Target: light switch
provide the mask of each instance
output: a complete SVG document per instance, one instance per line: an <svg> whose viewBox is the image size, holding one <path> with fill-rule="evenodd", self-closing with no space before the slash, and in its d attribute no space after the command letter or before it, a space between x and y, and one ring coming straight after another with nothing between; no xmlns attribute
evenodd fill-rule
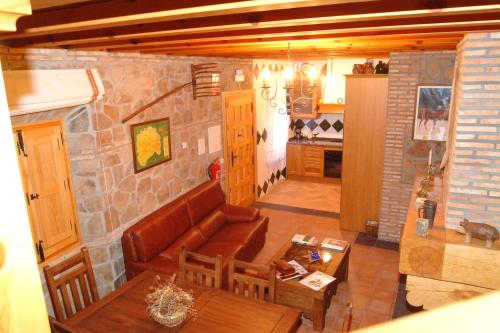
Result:
<svg viewBox="0 0 500 333"><path fill-rule="evenodd" d="M186 142L182 142L181 147L184 149L186 149L188 146Z"/></svg>

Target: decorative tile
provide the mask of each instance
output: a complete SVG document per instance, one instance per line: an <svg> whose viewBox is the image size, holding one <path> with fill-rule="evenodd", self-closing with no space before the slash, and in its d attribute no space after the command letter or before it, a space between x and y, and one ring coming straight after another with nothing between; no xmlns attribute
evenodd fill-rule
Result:
<svg viewBox="0 0 500 333"><path fill-rule="evenodd" d="M271 185L272 184L274 184L274 182L276 179L275 175L273 172L270 178Z"/></svg>
<svg viewBox="0 0 500 333"><path fill-rule="evenodd" d="M273 70L272 66L273 65L269 64L268 69L271 73Z"/></svg>
<svg viewBox="0 0 500 333"><path fill-rule="evenodd" d="M323 76L326 76L327 74L327 65L325 64L321 69L321 71L320 71Z"/></svg>
<svg viewBox="0 0 500 333"><path fill-rule="evenodd" d="M290 122L289 128L293 131L293 130L295 126L295 121L292 119Z"/></svg>
<svg viewBox="0 0 500 333"><path fill-rule="evenodd" d="M264 193L267 193L268 188L268 184L267 181L265 181L263 186L262 189Z"/></svg>
<svg viewBox="0 0 500 333"><path fill-rule="evenodd" d="M285 70L284 69L283 63L282 65L281 63L280 70L281 71Z"/></svg>
<svg viewBox="0 0 500 333"><path fill-rule="evenodd" d="M279 69L277 64L275 64L274 71L275 72L279 72Z"/></svg>
<svg viewBox="0 0 500 333"><path fill-rule="evenodd" d="M322 130L326 132L331 126L331 124L325 119L318 125L320 126Z"/></svg>
<svg viewBox="0 0 500 333"><path fill-rule="evenodd" d="M262 191L262 188L259 184L257 191L259 192L257 193L258 199L261 195Z"/></svg>
<svg viewBox="0 0 500 333"><path fill-rule="evenodd" d="M276 177L278 181L279 180L281 176L281 173L279 169L278 169L276 173Z"/></svg>
<svg viewBox="0 0 500 333"><path fill-rule="evenodd" d="M261 135L259 131L257 129L257 136L256 134L257 138L257 146L259 144L261 139Z"/></svg>
<svg viewBox="0 0 500 333"><path fill-rule="evenodd" d="M253 73L256 80L257 80L260 73L260 70L258 65L256 64L253 70Z"/></svg>
<svg viewBox="0 0 500 333"><path fill-rule="evenodd" d="M264 142L267 140L267 132L265 128L264 129L262 133L262 138Z"/></svg>
<svg viewBox="0 0 500 333"><path fill-rule="evenodd" d="M286 178L286 167L284 167L281 173L282 175L282 177Z"/></svg>
<svg viewBox="0 0 500 333"><path fill-rule="evenodd" d="M343 128L343 123L339 120L338 120L331 126L338 132L340 132Z"/></svg>
<svg viewBox="0 0 500 333"><path fill-rule="evenodd" d="M301 129L305 126L305 124L302 119L298 119L295 123L295 127Z"/></svg>
<svg viewBox="0 0 500 333"><path fill-rule="evenodd" d="M306 126L312 131L318 127L318 124L313 120L309 120L311 121L307 122Z"/></svg>

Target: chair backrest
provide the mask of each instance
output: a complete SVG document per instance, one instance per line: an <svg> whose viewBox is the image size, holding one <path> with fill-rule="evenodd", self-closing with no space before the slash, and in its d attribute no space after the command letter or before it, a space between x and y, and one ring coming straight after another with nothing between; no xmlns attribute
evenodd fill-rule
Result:
<svg viewBox="0 0 500 333"><path fill-rule="evenodd" d="M231 258L228 269L229 291L244 297L255 298L261 300L266 300L266 289L268 294L267 301L274 303L275 301L276 271L276 267L274 264L269 267L261 266ZM246 272L246 270L250 270L252 272Z"/></svg>
<svg viewBox="0 0 500 333"><path fill-rule="evenodd" d="M64 321L68 319L84 308L95 302L99 299L96 282L87 248L83 247L80 253L52 266L46 265L43 269L51 300L57 320Z"/></svg>
<svg viewBox="0 0 500 333"><path fill-rule="evenodd" d="M180 280L187 280L196 284L203 285L220 289L222 286L222 256L218 254L215 258L188 251L183 247L180 252L179 257L179 276Z"/></svg>
<svg viewBox="0 0 500 333"><path fill-rule="evenodd" d="M352 320L352 303L348 303L345 310L344 315L342 330L342 333L351 331L350 330L350 328Z"/></svg>
<svg viewBox="0 0 500 333"><path fill-rule="evenodd" d="M49 316L49 324L50 322L51 333L76 333L76 331L64 324L58 321L53 317L51 316Z"/></svg>

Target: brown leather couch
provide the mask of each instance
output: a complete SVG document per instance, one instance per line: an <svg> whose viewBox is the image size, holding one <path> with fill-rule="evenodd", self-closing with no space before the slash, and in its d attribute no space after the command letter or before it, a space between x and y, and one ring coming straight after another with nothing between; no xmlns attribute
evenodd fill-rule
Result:
<svg viewBox="0 0 500 333"><path fill-rule="evenodd" d="M210 181L197 187L142 219L123 233L122 243L127 279L130 279L144 270L151 270L169 273L176 272L178 268L178 259L181 248L185 246L187 250L214 257L218 254L223 255L223 268L227 267L227 263L230 257L234 255L237 259L251 261L263 247L268 224L268 217L261 216L258 209L230 205L225 203L225 196L218 181Z"/></svg>

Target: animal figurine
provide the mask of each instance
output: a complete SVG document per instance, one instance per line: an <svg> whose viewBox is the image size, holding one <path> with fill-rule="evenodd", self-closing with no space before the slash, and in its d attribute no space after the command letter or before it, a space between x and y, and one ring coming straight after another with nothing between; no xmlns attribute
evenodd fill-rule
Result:
<svg viewBox="0 0 500 333"><path fill-rule="evenodd" d="M483 223L479 223L471 222L465 218L460 224L465 230L465 242L470 243L472 237L477 238L482 240L486 240L485 246L488 248L492 248L493 242L500 238L499 231L494 227L490 225Z"/></svg>

